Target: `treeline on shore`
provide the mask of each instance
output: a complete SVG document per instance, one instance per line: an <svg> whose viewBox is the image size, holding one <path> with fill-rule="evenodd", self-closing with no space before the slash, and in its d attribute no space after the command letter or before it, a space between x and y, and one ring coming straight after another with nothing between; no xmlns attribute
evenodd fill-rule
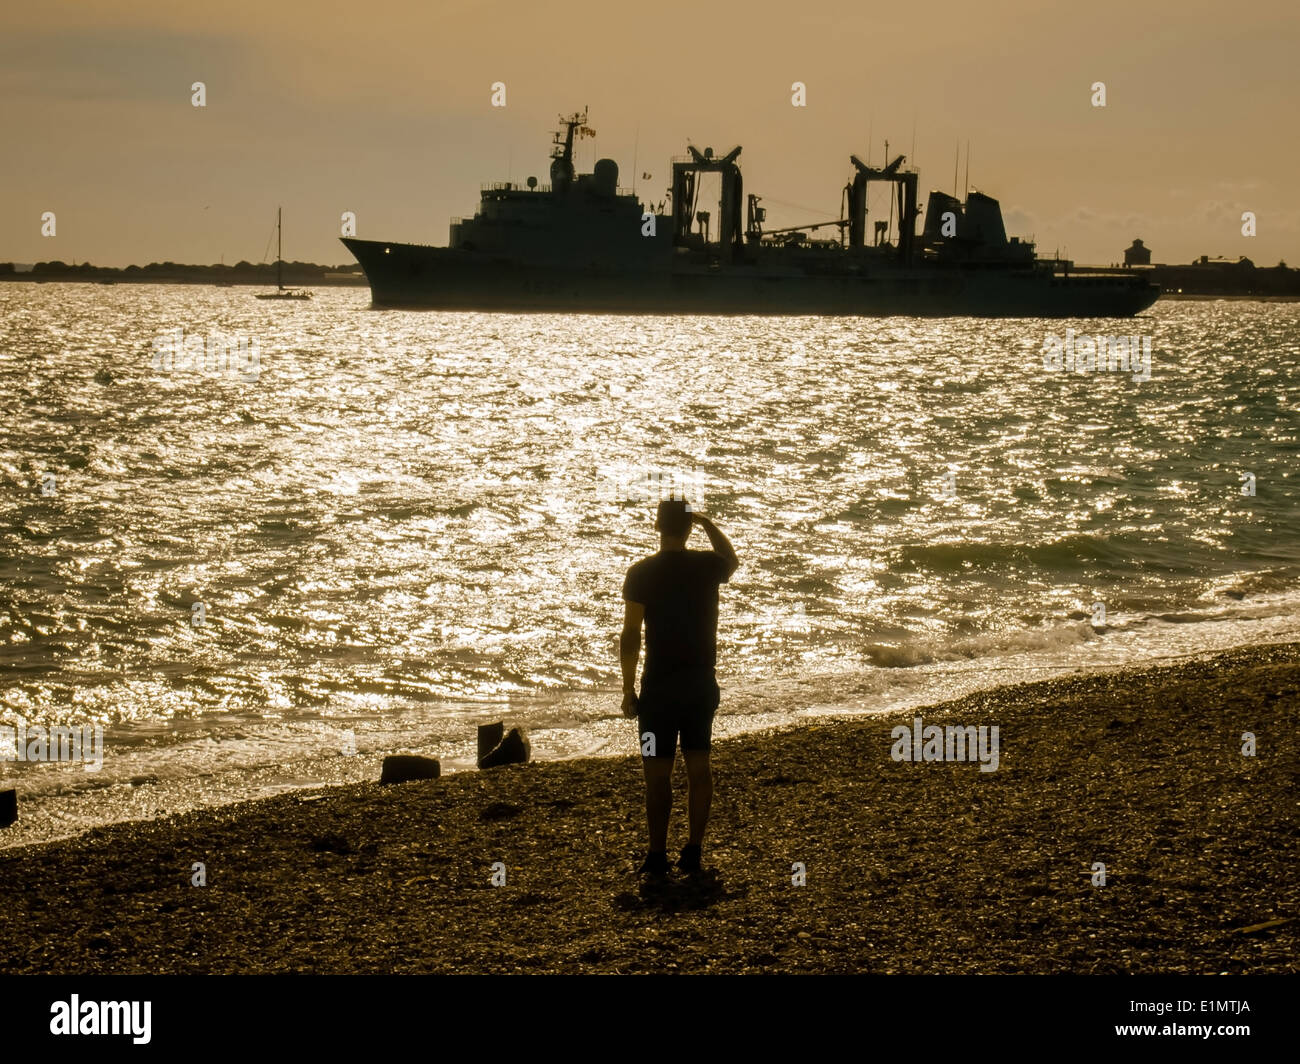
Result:
<svg viewBox="0 0 1300 1064"><path fill-rule="evenodd" d="M198 283L272 285L276 284L276 263L255 264L245 261L234 264L192 265L171 262L151 263L145 266L132 265L122 268L94 266L88 263L71 264L55 260L34 264L29 270L11 262L0 263L0 281L66 281L160 283ZM332 265L285 261L282 265L282 282L286 285L365 285L365 278L358 264Z"/></svg>

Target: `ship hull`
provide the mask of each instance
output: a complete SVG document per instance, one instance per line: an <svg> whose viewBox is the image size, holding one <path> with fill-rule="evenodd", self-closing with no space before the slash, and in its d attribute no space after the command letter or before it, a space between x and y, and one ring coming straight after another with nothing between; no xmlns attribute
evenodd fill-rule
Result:
<svg viewBox="0 0 1300 1064"><path fill-rule="evenodd" d="M692 263L665 264L663 269L622 270L594 263L582 268L562 264L528 264L464 250L343 238L367 275L374 307L473 311L724 315L945 316L1058 318L1077 317L1131 317L1156 301L1160 289L1142 278L1125 275L1074 277L1054 276L1046 270L858 265L848 269L767 265L710 266Z"/></svg>

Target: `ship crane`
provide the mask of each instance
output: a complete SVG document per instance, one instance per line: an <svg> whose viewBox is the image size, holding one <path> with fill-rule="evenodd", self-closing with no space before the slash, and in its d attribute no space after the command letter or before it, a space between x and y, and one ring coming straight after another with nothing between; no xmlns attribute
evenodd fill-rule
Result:
<svg viewBox="0 0 1300 1064"><path fill-rule="evenodd" d="M736 259L742 247L741 208L743 192L741 173L736 161L742 149L739 145L723 156L717 158L709 147L702 151L688 144L689 159L673 161L673 181L671 195L673 207L673 244L703 250L710 246L707 233L699 234L692 233L692 223L698 216L695 210L699 174L714 172L720 174L721 190L719 203L717 248L726 259Z"/></svg>
<svg viewBox="0 0 1300 1064"><path fill-rule="evenodd" d="M916 221L918 216L917 193L917 172L900 169L906 157L900 154L884 168L873 168L864 163L855 155L851 155L850 160L856 171L851 183L845 186L848 208L849 246L854 249L863 248L865 240L867 207L867 184L872 181L887 182L895 185L899 212L898 258L905 263L910 263L913 255Z"/></svg>
<svg viewBox="0 0 1300 1064"><path fill-rule="evenodd" d="M725 156L719 159L715 159L712 154L712 149L707 149L702 153L692 145L687 144L688 151L700 169L713 169L722 170L735 162L742 150L739 145Z"/></svg>
<svg viewBox="0 0 1300 1064"><path fill-rule="evenodd" d="M848 223L844 218L766 230L762 227L766 217L766 208L759 206L762 198L751 193L748 197L748 219L745 236L751 242L760 242L765 237L782 234L816 230L828 226L837 226L842 230Z"/></svg>
<svg viewBox="0 0 1300 1064"><path fill-rule="evenodd" d="M832 220L797 226L793 226L763 231L761 236L771 236L777 234L816 230L828 226L844 227L849 222L842 220Z"/></svg>

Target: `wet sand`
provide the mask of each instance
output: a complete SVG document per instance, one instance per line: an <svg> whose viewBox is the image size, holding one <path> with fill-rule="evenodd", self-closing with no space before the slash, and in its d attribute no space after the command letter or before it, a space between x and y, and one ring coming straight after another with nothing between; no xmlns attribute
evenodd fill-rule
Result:
<svg viewBox="0 0 1300 1064"><path fill-rule="evenodd" d="M1243 649L1201 660L1002 688L922 711L740 737L715 745L716 795L703 875L643 886L634 875L645 845L640 768L637 758L542 763L395 786L361 785L288 795L143 823L114 825L68 841L0 851L0 973L833 972L936 973L1295 972L1300 964L1300 644ZM998 771L980 773L978 763L892 761L891 729L920 715L927 724L999 726ZM679 758L671 845L684 843L684 782ZM1256 735L1257 756L1242 756L1243 731ZM196 861L205 864L207 886L191 886ZM505 885L492 885L496 862L504 864ZM1094 885L1097 862L1105 863L1106 885Z"/></svg>

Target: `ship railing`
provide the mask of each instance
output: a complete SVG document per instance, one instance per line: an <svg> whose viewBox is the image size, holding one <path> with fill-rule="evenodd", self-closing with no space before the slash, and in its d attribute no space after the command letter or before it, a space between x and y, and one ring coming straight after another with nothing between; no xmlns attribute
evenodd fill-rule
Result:
<svg viewBox="0 0 1300 1064"><path fill-rule="evenodd" d="M553 190L551 185L538 185L532 189L515 182L492 182L480 184L480 192L549 193ZM616 194L622 196L629 196L638 194L635 189L625 186L617 186Z"/></svg>
<svg viewBox="0 0 1300 1064"><path fill-rule="evenodd" d="M519 182L492 182L480 184L480 192L497 191L528 193L526 192L547 193L551 192L551 185L538 185L532 189Z"/></svg>

